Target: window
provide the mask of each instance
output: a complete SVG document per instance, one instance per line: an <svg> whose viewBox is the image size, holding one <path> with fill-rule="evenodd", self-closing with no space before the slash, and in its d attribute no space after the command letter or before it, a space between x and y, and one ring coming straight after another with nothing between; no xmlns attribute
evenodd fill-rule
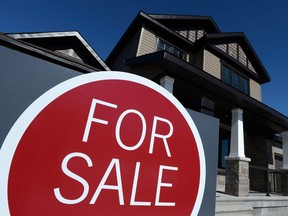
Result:
<svg viewBox="0 0 288 216"><path fill-rule="evenodd" d="M182 59L186 60L186 53L174 46L160 39L158 40L157 51L161 51L164 50Z"/></svg>
<svg viewBox="0 0 288 216"><path fill-rule="evenodd" d="M220 129L219 134L219 141L218 164L218 168L226 168L226 162L225 157L229 155L230 149L230 132L223 129Z"/></svg>
<svg viewBox="0 0 288 216"><path fill-rule="evenodd" d="M230 68L224 65L222 65L222 75L221 79L226 83L241 91L246 94L249 94L249 83L248 79L247 79L238 73L234 71Z"/></svg>

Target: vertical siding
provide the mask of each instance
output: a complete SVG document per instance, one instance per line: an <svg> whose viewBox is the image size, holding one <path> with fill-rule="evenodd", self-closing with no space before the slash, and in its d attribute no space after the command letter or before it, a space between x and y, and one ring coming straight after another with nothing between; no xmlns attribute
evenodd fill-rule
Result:
<svg viewBox="0 0 288 216"><path fill-rule="evenodd" d="M221 79L221 63L219 58L210 52L206 50L204 50L204 55L203 70L219 79Z"/></svg>
<svg viewBox="0 0 288 216"><path fill-rule="evenodd" d="M255 81L251 79L250 82L250 96L255 99L259 101L262 101L262 96L261 85Z"/></svg>
<svg viewBox="0 0 288 216"><path fill-rule="evenodd" d="M139 56L155 52L156 48L157 39L155 34L149 31L143 27L141 31L141 36L140 41L138 47L137 56Z"/></svg>

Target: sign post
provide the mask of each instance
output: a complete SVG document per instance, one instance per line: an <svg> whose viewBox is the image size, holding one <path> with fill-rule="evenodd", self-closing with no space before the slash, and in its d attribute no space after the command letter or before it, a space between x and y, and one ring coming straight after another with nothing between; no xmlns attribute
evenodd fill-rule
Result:
<svg viewBox="0 0 288 216"><path fill-rule="evenodd" d="M121 72L97 72L70 79L51 89L35 101L20 117L10 131L3 144L0 154L0 215L26 216L77 215L187 215L197 215L202 201L205 184L205 158L200 137L193 121L183 106L167 91L157 84L142 77Z"/></svg>

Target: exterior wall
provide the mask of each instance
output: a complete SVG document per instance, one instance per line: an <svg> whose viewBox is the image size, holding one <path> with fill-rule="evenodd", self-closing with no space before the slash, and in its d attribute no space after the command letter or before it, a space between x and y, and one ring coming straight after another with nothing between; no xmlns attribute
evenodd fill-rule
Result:
<svg viewBox="0 0 288 216"><path fill-rule="evenodd" d="M246 55L244 51L240 45L236 43L231 43L229 44L222 44L214 46L216 47L238 61L253 72L256 73L255 69L254 68L249 60Z"/></svg>
<svg viewBox="0 0 288 216"><path fill-rule="evenodd" d="M277 167L277 165L275 159L275 155L283 156L282 144L271 139L266 138L263 134L263 136L258 135L260 136L246 136L245 143L245 150L247 157L251 158L251 165L263 167L271 169L279 169L279 163Z"/></svg>
<svg viewBox="0 0 288 216"><path fill-rule="evenodd" d="M250 96L255 99L261 102L262 100L262 96L261 85L255 81L251 79L249 83L250 87Z"/></svg>
<svg viewBox="0 0 288 216"><path fill-rule="evenodd" d="M141 34L138 48L137 52L137 56L139 56L155 52L156 49L157 39L156 35L143 27L141 30Z"/></svg>
<svg viewBox="0 0 288 216"><path fill-rule="evenodd" d="M272 146L272 160L273 160L272 164L268 164L270 165L268 166L270 170L271 169L276 170L283 166L283 161L282 164L277 164L277 162L275 158L276 155L282 156L283 158L283 149L281 148L275 147L277 146Z"/></svg>
<svg viewBox="0 0 288 216"><path fill-rule="evenodd" d="M131 69L123 64L123 61L126 59L132 58L136 56L139 42L140 35L141 31L139 29L139 31L135 33L135 34L127 44L122 49L118 56L117 56L109 67L112 69L110 70L116 70L127 71L127 72L131 71Z"/></svg>
<svg viewBox="0 0 288 216"><path fill-rule="evenodd" d="M204 50L204 55L203 70L210 74L219 79L221 79L221 65L220 58L219 58L210 52L206 50Z"/></svg>
<svg viewBox="0 0 288 216"><path fill-rule="evenodd" d="M228 54L235 59L237 59L238 53L237 46L238 48L237 43L232 43L228 45Z"/></svg>
<svg viewBox="0 0 288 216"><path fill-rule="evenodd" d="M268 147L267 140L265 137L266 136L247 136L246 134L245 141L245 155L249 158L251 158L251 162L250 165L255 166L257 166L267 168L268 166L268 162L267 151Z"/></svg>
<svg viewBox="0 0 288 216"><path fill-rule="evenodd" d="M188 62L201 69L203 69L204 56L204 52L203 50L199 52L194 54L188 54Z"/></svg>
<svg viewBox="0 0 288 216"><path fill-rule="evenodd" d="M221 65L220 58L219 58L210 52L206 50L204 50L204 55L203 70L210 74L219 79L221 79ZM251 79L250 80L249 84L250 92L250 96L255 99L259 101L262 101L262 96L261 85L255 81Z"/></svg>
<svg viewBox="0 0 288 216"><path fill-rule="evenodd" d="M192 29L194 30L175 30L175 32L186 38L191 41L194 42L197 40L198 40L206 34L207 33L203 30L196 30Z"/></svg>
<svg viewBox="0 0 288 216"><path fill-rule="evenodd" d="M157 48L158 36L149 30L142 27L141 32L140 39L136 56L140 56L152 53L157 51ZM187 55L185 60L190 62L191 54L183 50L182 51L186 53ZM166 41L169 43L174 46L174 44L170 41ZM176 46L175 47L182 50ZM180 32L184 32L186 31L182 31Z"/></svg>

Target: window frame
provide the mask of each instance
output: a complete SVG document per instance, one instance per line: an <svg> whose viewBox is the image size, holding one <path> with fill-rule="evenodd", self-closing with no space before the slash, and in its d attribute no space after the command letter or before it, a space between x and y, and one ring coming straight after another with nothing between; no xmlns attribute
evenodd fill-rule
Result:
<svg viewBox="0 0 288 216"><path fill-rule="evenodd" d="M221 66L221 80L227 84L240 91L245 94L250 95L250 87L249 83L250 79L247 77L243 75L236 70L234 69L230 66L224 63L222 63ZM237 79L239 80L236 80Z"/></svg>
<svg viewBox="0 0 288 216"><path fill-rule="evenodd" d="M157 41L156 47L156 51L164 51L162 50L166 51L179 58L186 61L187 59L188 54L187 53L176 46L166 41L161 38L158 38ZM163 48L159 49L159 44L162 43L164 44ZM170 49L165 49L168 44L169 48Z"/></svg>

